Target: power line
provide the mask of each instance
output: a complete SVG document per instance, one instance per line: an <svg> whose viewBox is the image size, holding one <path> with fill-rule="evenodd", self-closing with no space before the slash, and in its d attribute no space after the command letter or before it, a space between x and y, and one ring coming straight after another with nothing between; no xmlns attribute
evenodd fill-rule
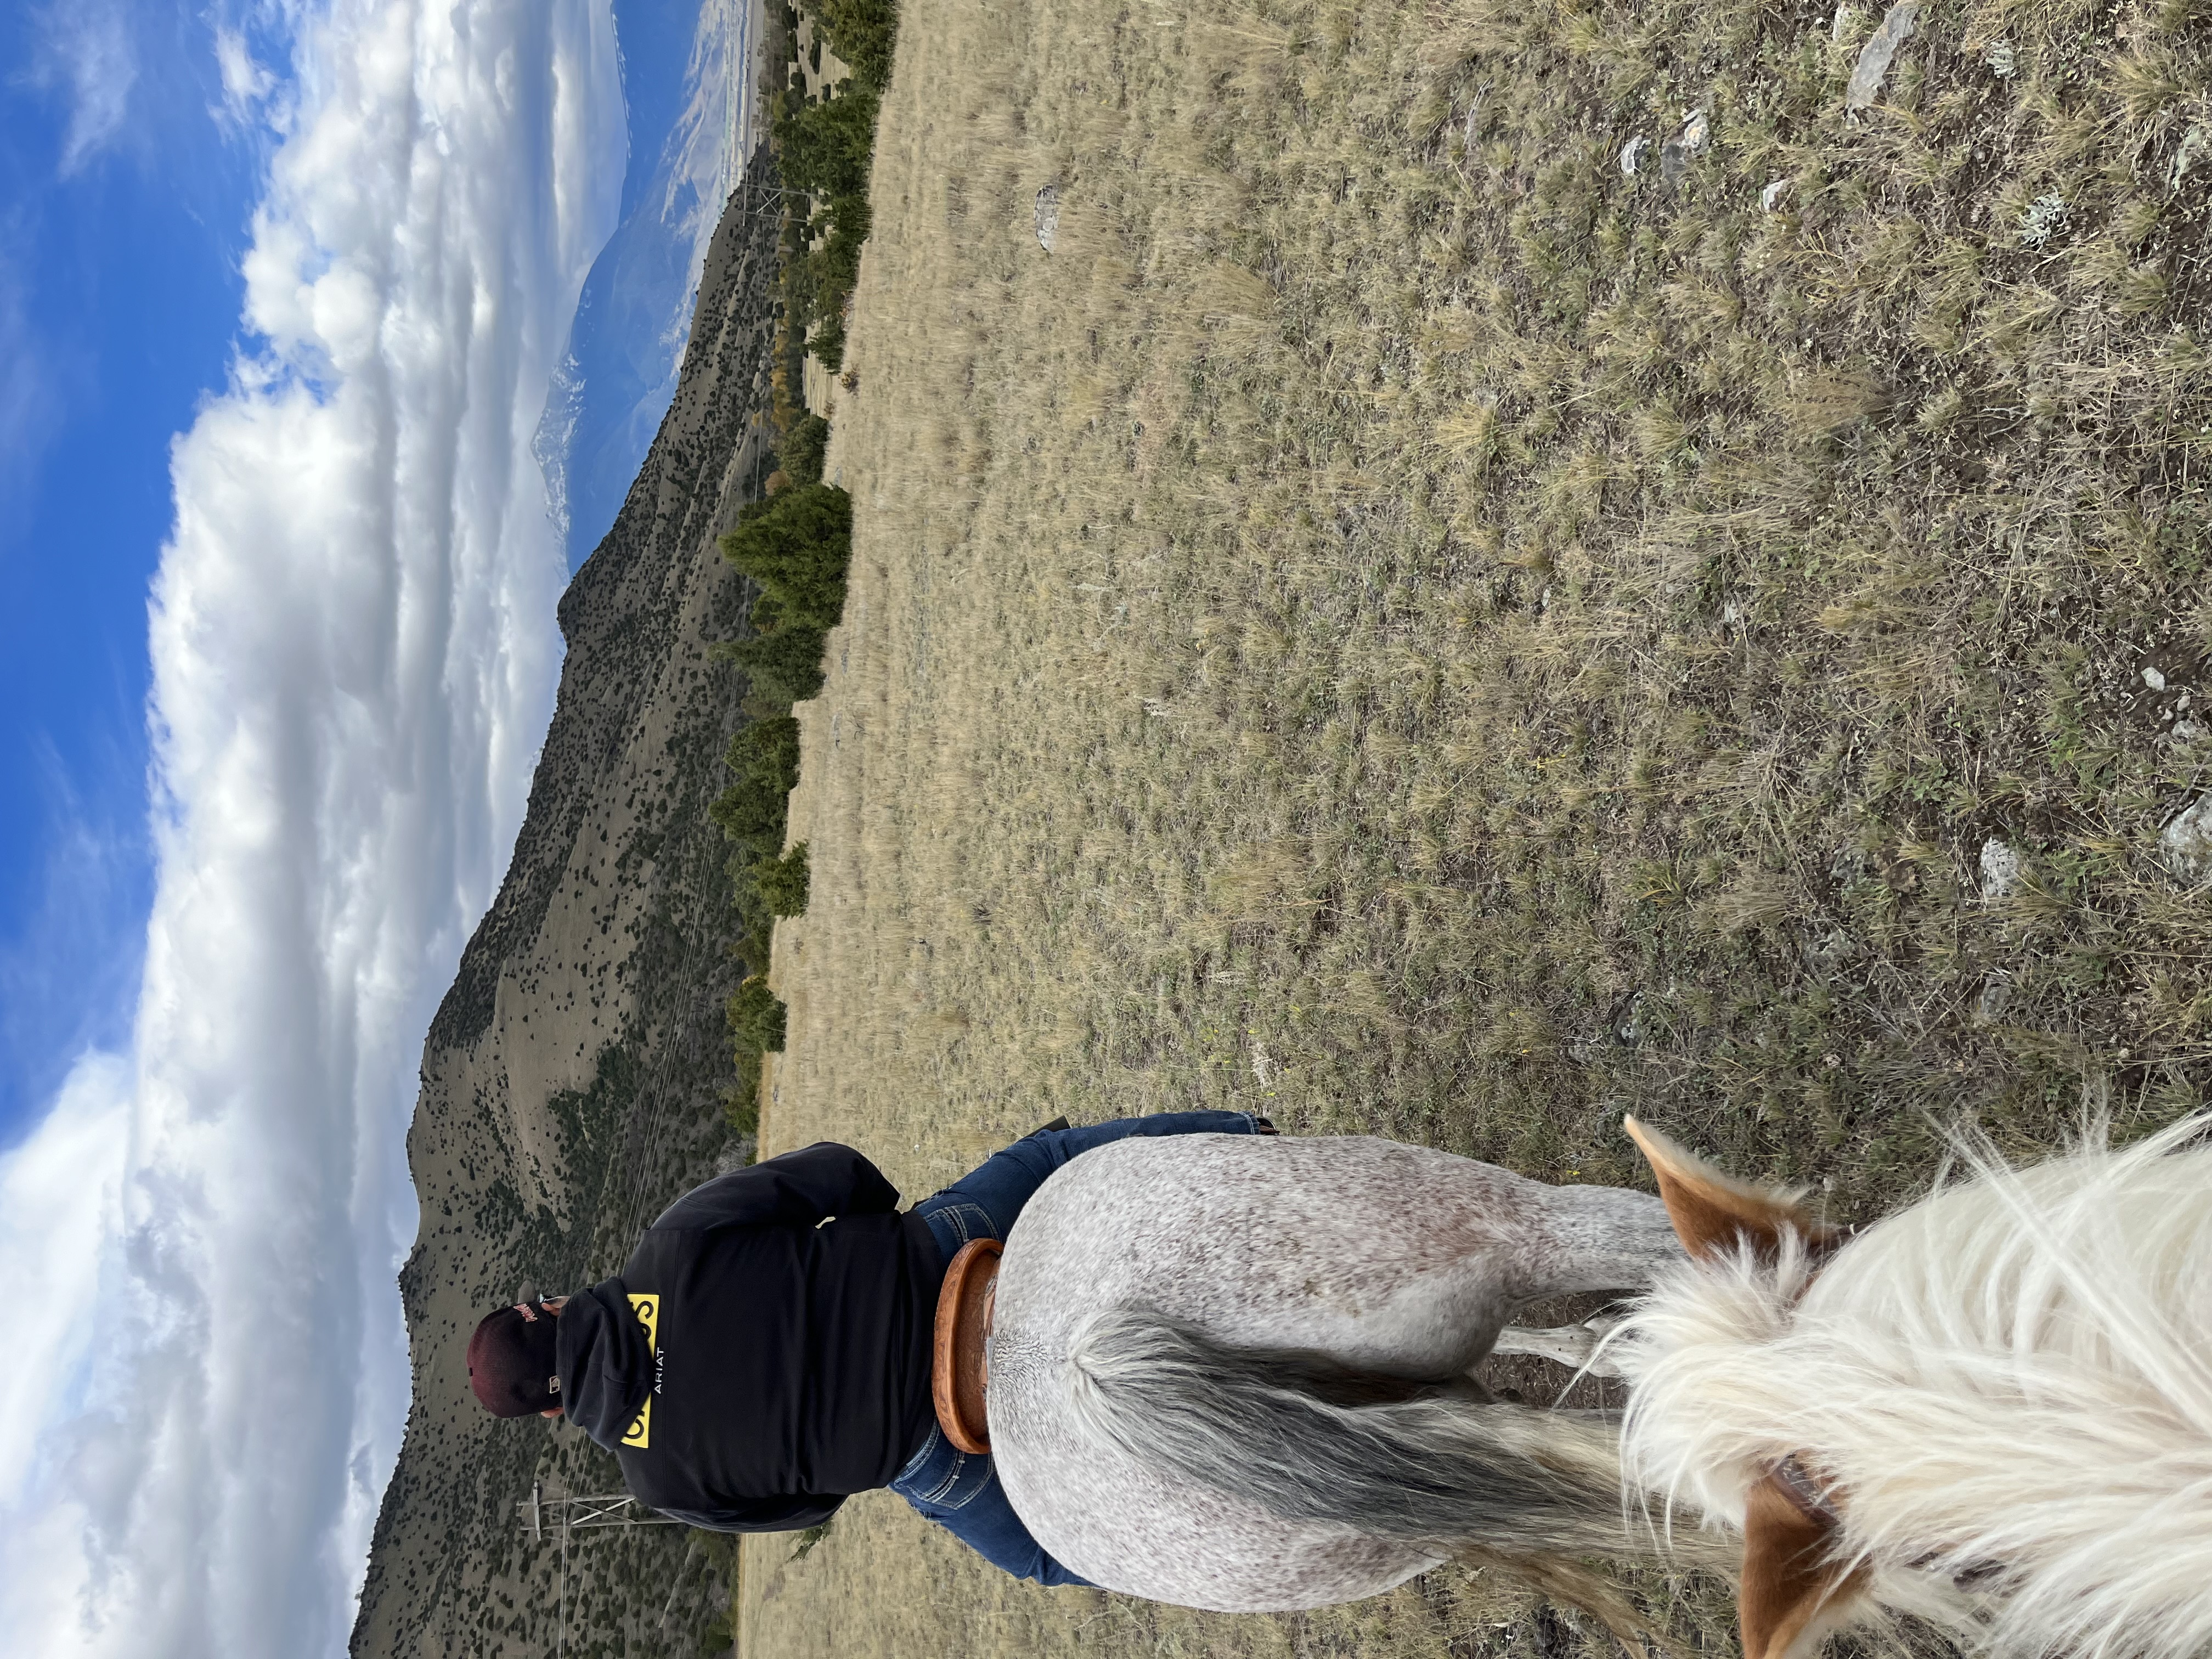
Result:
<svg viewBox="0 0 2212 1659"><path fill-rule="evenodd" d="M565 1594L571 1535L577 1531L631 1531L648 1527L684 1524L649 1509L627 1492L544 1497L540 1482L533 1481L530 1498L516 1504L533 1541L542 1541L548 1526L557 1529L562 1547L556 1593L556 1659L560 1659L565 1646Z"/></svg>

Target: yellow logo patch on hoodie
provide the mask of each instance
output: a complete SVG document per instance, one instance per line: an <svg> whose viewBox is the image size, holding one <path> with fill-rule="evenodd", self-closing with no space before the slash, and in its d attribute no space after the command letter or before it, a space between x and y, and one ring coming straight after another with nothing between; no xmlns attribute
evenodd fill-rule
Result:
<svg viewBox="0 0 2212 1659"><path fill-rule="evenodd" d="M632 1293L628 1297L635 1315L644 1329L650 1354L657 1355L657 1329L659 1299L656 1295ZM621 1439L621 1445L639 1449L648 1449L649 1443L652 1397L649 1392L635 1418Z"/></svg>

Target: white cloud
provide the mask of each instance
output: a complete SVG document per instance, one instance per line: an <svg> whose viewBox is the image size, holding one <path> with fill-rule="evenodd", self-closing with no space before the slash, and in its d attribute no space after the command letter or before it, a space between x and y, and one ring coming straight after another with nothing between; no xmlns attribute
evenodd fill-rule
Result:
<svg viewBox="0 0 2212 1659"><path fill-rule="evenodd" d="M276 89L276 76L254 58L243 33L218 24L215 30L214 45L224 105L218 115L233 125L241 125L253 118L257 107Z"/></svg>
<svg viewBox="0 0 2212 1659"><path fill-rule="evenodd" d="M74 173L114 140L122 129L139 70L137 48L121 0L59 0L36 13L38 41L30 77L35 84L64 90L70 106L60 167L64 177Z"/></svg>
<svg viewBox="0 0 2212 1659"><path fill-rule="evenodd" d="M530 444L582 279L617 210L624 138L613 27L606 0L333 0L289 42L296 82L254 94L285 112L246 264L247 326L263 336L173 448L175 520L150 605L157 880L131 1056L83 1060L45 1126L0 1164L0 1273L30 1293L15 1335L40 1361L1 1380L0 1598L11 1652L305 1656L340 1651L406 1406L406 1357L393 1275L416 1223L401 1149L424 1028L510 849L559 667L554 606L565 568ZM241 91L260 86L241 46Z"/></svg>
<svg viewBox="0 0 2212 1659"><path fill-rule="evenodd" d="M684 350L705 261L725 204L747 161L753 89L739 60L750 44L747 0L703 0L684 76L690 95L665 143L661 169L666 179L659 213L664 222L680 227L691 243L687 289L669 330L671 395Z"/></svg>
<svg viewBox="0 0 2212 1659"><path fill-rule="evenodd" d="M81 1403L93 1330L90 1311L96 1303L102 1266L112 1264L100 1249L87 1250L84 1241L118 1239L125 1151L129 1130L129 1078L122 1060L95 1052L77 1061L50 1115L0 1168L0 1259L46 1316L14 1332L9 1365L0 1369L0 1510L17 1502L39 1457L38 1420L53 1407Z"/></svg>

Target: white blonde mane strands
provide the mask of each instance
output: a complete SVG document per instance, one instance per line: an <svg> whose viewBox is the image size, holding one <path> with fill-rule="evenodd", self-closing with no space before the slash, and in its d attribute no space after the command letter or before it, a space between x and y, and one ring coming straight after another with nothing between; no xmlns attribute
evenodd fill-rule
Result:
<svg viewBox="0 0 2212 1659"><path fill-rule="evenodd" d="M1810 1275L1806 1252L1796 1235L1786 1235L1782 1258L1762 1262L1748 1240L1735 1255L1673 1268L1617 1334L1617 1362L1632 1386L1624 1428L1624 1462L1632 1487L1662 1500L1668 1513L1685 1507L1740 1529L1748 1490L1777 1456L1772 1423L1773 1372L1765 1356L1787 1337L1795 1305Z"/></svg>
<svg viewBox="0 0 2212 1659"><path fill-rule="evenodd" d="M1772 1462L1790 1454L1837 1491L1844 1551L1871 1569L1875 1595L1887 1606L1938 1618L1997 1650L2180 1659L2212 1650L2212 1149L2198 1141L2212 1119L2200 1115L2118 1153L2094 1128L2072 1154L2023 1171L2008 1169L1984 1143L1961 1138L1957 1147L1972 1178L1942 1189L1854 1238L1815 1273L1796 1249L1764 1266L1748 1254L1672 1275L1639 1307L1619 1350L1632 1387L1624 1455L1630 1478L1655 1501L1739 1527L1747 1489Z"/></svg>

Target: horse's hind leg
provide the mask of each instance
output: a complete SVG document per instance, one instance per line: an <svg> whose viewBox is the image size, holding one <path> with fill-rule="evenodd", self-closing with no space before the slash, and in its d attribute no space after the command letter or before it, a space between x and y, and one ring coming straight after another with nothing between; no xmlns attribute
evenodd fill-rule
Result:
<svg viewBox="0 0 2212 1659"><path fill-rule="evenodd" d="M1539 1196L1516 1255L1523 1301L1590 1291L1640 1291L1650 1287L1659 1271L1687 1260L1665 1207L1657 1197L1631 1189L1583 1185L1535 1188Z"/></svg>
<svg viewBox="0 0 2212 1659"><path fill-rule="evenodd" d="M1647 1289L1659 1271L1686 1258L1661 1200L1634 1190L1594 1186L1536 1188L1539 1195L1514 1253L1518 1306L1572 1292ZM1618 1376L1618 1370L1601 1351L1603 1340L1617 1322L1601 1316L1580 1325L1544 1328L1504 1326L1489 1352L1503 1355L1534 1355L1599 1376Z"/></svg>
<svg viewBox="0 0 2212 1659"><path fill-rule="evenodd" d="M1618 1377L1622 1374L1615 1362L1601 1350L1605 1338L1620 1322L1618 1317L1601 1315L1578 1325L1549 1328L1508 1327L1500 1331L1491 1352L1495 1356L1534 1356L1598 1377Z"/></svg>

